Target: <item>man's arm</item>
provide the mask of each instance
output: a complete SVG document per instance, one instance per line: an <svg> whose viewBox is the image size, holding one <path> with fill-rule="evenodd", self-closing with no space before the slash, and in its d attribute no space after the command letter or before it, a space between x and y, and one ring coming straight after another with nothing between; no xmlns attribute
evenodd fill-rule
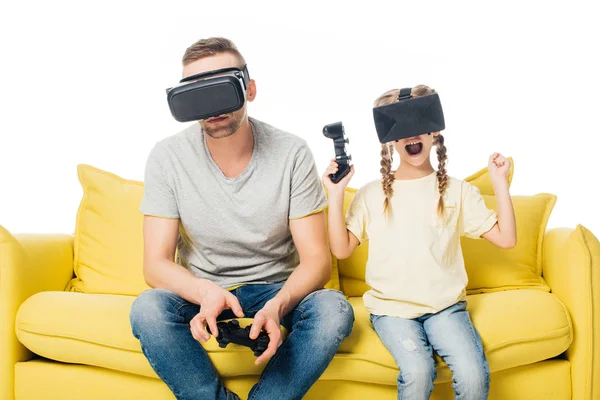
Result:
<svg viewBox="0 0 600 400"><path fill-rule="evenodd" d="M300 219L290 220L290 230L300 257L300 263L288 279L280 291L272 300L277 306L281 317L287 314L308 294L323 287L331 277L331 257L326 235L325 215L323 211Z"/></svg>
<svg viewBox="0 0 600 400"><path fill-rule="evenodd" d="M140 210L144 215L143 226L144 248L144 263L143 270L146 283L151 287L167 289L190 302L198 304L197 294L194 289L194 284L197 280L191 272L174 262L175 253L178 240L180 219L177 202L169 173L170 170L164 160L168 157L164 146L156 145L149 154L144 175L144 193Z"/></svg>
<svg viewBox="0 0 600 400"><path fill-rule="evenodd" d="M302 218L290 220L290 229L294 243L300 256L300 263L288 279L277 295L266 303L262 310L256 314L250 336L255 339L263 327L269 335L270 339L269 348L255 361L257 365L273 356L281 343L280 328L280 320L287 314L308 294L323 287L331 277L331 257L326 235L325 218L323 211Z"/></svg>
<svg viewBox="0 0 600 400"><path fill-rule="evenodd" d="M208 324L214 336L218 336L216 321L219 314L225 309L232 309L236 316L243 317L244 314L238 300L234 295L210 281L198 278L185 268L173 261L179 233L179 219L153 217L145 215L143 231L144 239L144 276L147 283L152 287L166 289L178 295L189 302L201 306L200 313L191 320L190 326L194 339L205 343L210 337L204 326Z"/></svg>
<svg viewBox="0 0 600 400"><path fill-rule="evenodd" d="M143 229L144 243L144 260L143 271L146 282L150 287L166 289L195 304L199 304L197 290L200 279L194 276L189 270L174 262L175 254L179 231L179 219L155 217L146 215L144 219Z"/></svg>

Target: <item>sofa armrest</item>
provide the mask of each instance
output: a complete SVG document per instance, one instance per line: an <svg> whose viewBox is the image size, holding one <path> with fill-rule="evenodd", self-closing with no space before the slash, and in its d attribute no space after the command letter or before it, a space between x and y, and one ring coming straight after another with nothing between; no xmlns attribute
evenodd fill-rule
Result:
<svg viewBox="0 0 600 400"><path fill-rule="evenodd" d="M0 225L0 355L0 399L12 399L14 395L14 367L17 362L31 359L31 353L18 342L15 332L15 319L19 306L28 298L35 293L43 291L63 291L73 274L73 237L69 235L49 234L26 234L14 236Z"/></svg>
<svg viewBox="0 0 600 400"><path fill-rule="evenodd" d="M544 238L543 251L543 274L552 291L568 309L573 325L573 342L565 355L571 362L572 390L572 399L579 400L600 399L600 242L591 232L579 224L575 229L561 228L549 230Z"/></svg>

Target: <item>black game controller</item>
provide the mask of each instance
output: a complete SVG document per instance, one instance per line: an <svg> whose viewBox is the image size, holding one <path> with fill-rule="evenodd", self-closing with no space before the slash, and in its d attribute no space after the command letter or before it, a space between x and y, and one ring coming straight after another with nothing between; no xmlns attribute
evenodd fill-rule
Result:
<svg viewBox="0 0 600 400"><path fill-rule="evenodd" d="M244 328L240 328L238 320L234 320L227 322L217 322L218 336L216 339L220 348L225 348L230 343L238 344L248 347L253 351L255 356L259 356L267 349L269 342L269 336L263 331L260 332L258 337L254 340L250 338L250 330L252 325L249 325ZM210 328L207 329L210 333Z"/></svg>
<svg viewBox="0 0 600 400"><path fill-rule="evenodd" d="M335 151L335 158L338 165L338 171L334 174L330 174L329 176L333 183L337 183L345 177L351 171L351 156L347 152L346 145L349 141L345 134L344 128L342 122L338 122L327 125L323 128L323 133L325 137L333 139Z"/></svg>

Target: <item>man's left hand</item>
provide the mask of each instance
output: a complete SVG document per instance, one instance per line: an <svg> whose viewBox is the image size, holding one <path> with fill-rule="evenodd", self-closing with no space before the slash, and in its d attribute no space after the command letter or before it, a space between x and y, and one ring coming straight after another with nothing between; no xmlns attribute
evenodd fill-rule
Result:
<svg viewBox="0 0 600 400"><path fill-rule="evenodd" d="M278 348L282 343L280 324L279 308L273 303L267 302L263 308L255 315L250 334L250 339L256 339L263 328L269 336L269 344L267 349L255 360L255 364L258 365L265 361L269 360L276 352Z"/></svg>

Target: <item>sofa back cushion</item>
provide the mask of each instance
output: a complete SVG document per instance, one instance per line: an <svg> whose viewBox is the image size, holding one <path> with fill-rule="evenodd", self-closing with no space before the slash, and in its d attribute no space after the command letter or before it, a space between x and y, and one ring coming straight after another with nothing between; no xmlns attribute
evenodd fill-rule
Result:
<svg viewBox="0 0 600 400"><path fill-rule="evenodd" d="M548 287L541 276L541 256L542 242L547 223L556 200L556 196L549 194L540 194L533 196L512 196L517 226L517 246L509 250L500 249L483 239L460 238L465 261L465 265L469 279L467 290L469 294L499 291L509 289L527 288L548 291ZM338 260L341 289L349 296L360 296L370 288L365 282L365 273L368 256L368 240L361 244L348 259ZM496 203L489 173L487 167L464 179L480 190L488 208L496 209ZM344 212L345 214L358 189L346 188L344 202ZM515 165L510 157L511 165L508 180L511 184Z"/></svg>
<svg viewBox="0 0 600 400"><path fill-rule="evenodd" d="M143 195L143 183L136 181L128 180L88 165L78 165L78 177L83 190L83 196L77 214L74 244L74 266L75 278L71 281L70 290L87 293L102 293L136 295L148 288L143 275L143 237L142 233L143 215L138 211Z"/></svg>
<svg viewBox="0 0 600 400"><path fill-rule="evenodd" d="M551 194L539 194L531 196L512 196L512 200L517 228L517 245L511 249L501 249L485 240L479 240L462 237L461 243L469 280L467 289L470 294L489 292L510 289L537 289L550 291L542 277L542 244L549 217L556 202L556 196ZM484 201L489 208L497 210L495 196L483 195Z"/></svg>
<svg viewBox="0 0 600 400"><path fill-rule="evenodd" d="M75 277L70 283L68 290L89 293L102 293L136 295L149 288L143 276L143 215L139 210L143 195L143 182L128 180L111 173L86 165L78 165L78 175L83 191L83 196L77 215L74 245L74 267ZM326 287L339 290L339 279L337 269L337 260L332 257L333 263L332 276Z"/></svg>

